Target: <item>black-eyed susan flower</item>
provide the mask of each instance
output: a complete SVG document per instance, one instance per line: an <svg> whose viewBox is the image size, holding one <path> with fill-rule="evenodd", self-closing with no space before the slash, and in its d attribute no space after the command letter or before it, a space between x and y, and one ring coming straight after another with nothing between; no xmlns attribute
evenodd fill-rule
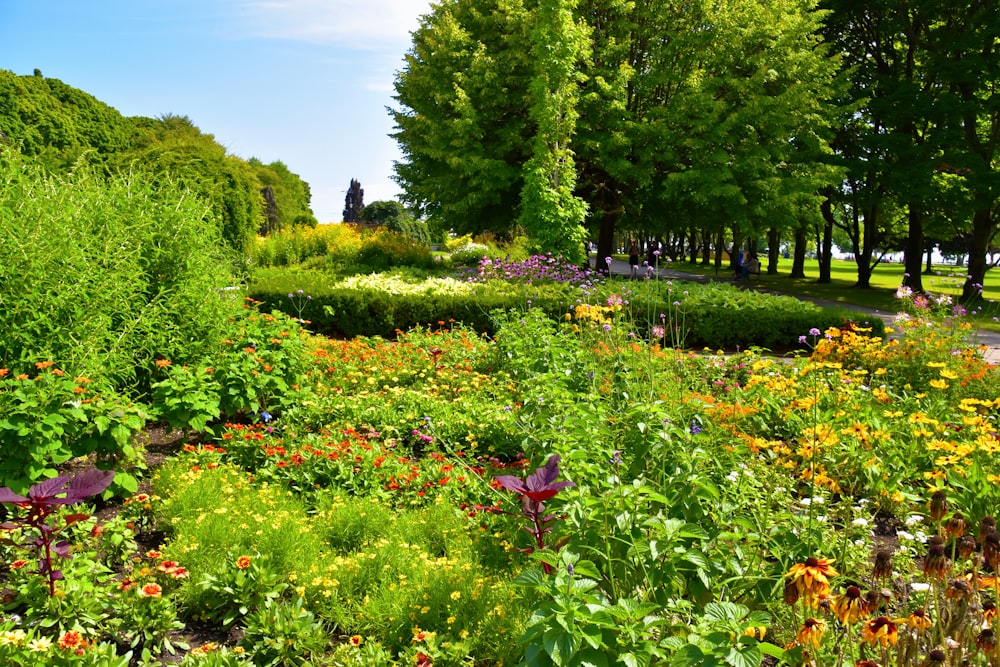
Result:
<svg viewBox="0 0 1000 667"><path fill-rule="evenodd" d="M946 661L947 655L944 650L937 648L930 651L921 667L943 667Z"/></svg>
<svg viewBox="0 0 1000 667"><path fill-rule="evenodd" d="M851 585L847 587L843 593L834 597L833 602L832 610L838 621L845 625L851 625L855 623L867 614L867 606L865 600L859 587Z"/></svg>
<svg viewBox="0 0 1000 667"><path fill-rule="evenodd" d="M898 640L898 628L895 622L887 617L883 616L865 622L862 628L862 640L872 646L879 645L884 646L895 645Z"/></svg>
<svg viewBox="0 0 1000 667"><path fill-rule="evenodd" d="M838 575L837 571L832 567L832 559L809 557L804 563L794 564L786 575L795 587L799 597L803 598L811 604L815 604L820 597L829 595L829 579Z"/></svg>
<svg viewBox="0 0 1000 667"><path fill-rule="evenodd" d="M797 642L802 646L818 649L826 629L826 623L821 619L807 618L797 631L796 636Z"/></svg>
<svg viewBox="0 0 1000 667"><path fill-rule="evenodd" d="M876 552L872 572L872 578L876 580L881 580L888 579L892 574L892 554L887 550L881 549Z"/></svg>
<svg viewBox="0 0 1000 667"><path fill-rule="evenodd" d="M948 511L948 506L947 497L944 491L939 489L933 493L930 502L928 506L931 519L936 522L941 521Z"/></svg>
<svg viewBox="0 0 1000 667"><path fill-rule="evenodd" d="M931 627L932 623L931 619L924 608L918 608L913 610L905 620L906 625L915 629L919 632L925 631Z"/></svg>
<svg viewBox="0 0 1000 667"><path fill-rule="evenodd" d="M986 628L981 631L975 640L976 648L984 653L993 653L997 647L997 637L992 629Z"/></svg>
<svg viewBox="0 0 1000 667"><path fill-rule="evenodd" d="M997 609L995 604L989 600L982 603L983 617L983 628L991 628L993 623L997 616Z"/></svg>
<svg viewBox="0 0 1000 667"><path fill-rule="evenodd" d="M921 569L925 576L931 579L944 579L947 575L950 568L950 560L947 558L944 546L940 544L933 544L929 548L927 553L924 558Z"/></svg>

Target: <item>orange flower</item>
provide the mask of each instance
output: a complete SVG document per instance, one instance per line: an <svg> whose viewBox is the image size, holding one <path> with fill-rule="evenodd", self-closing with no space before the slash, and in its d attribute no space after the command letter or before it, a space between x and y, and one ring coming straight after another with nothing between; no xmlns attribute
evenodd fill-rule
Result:
<svg viewBox="0 0 1000 667"><path fill-rule="evenodd" d="M0 368L0 377L4 377L5 376L9 373L9 369L5 368Z"/></svg>
<svg viewBox="0 0 1000 667"><path fill-rule="evenodd" d="M236 562L237 568L242 569L246 569L250 566L251 562L251 558L245 555L239 557Z"/></svg>
<svg viewBox="0 0 1000 667"><path fill-rule="evenodd" d="M349 643L355 647L360 646L363 640L360 635L354 635L349 638Z"/></svg>
<svg viewBox="0 0 1000 667"><path fill-rule="evenodd" d="M22 568L28 565L30 563L26 560L22 559L18 559L9 564L12 570L17 570Z"/></svg>
<svg viewBox="0 0 1000 667"><path fill-rule="evenodd" d="M159 368L165 368L171 365L172 363L170 360L161 358L155 361L155 365Z"/></svg>
<svg viewBox="0 0 1000 667"><path fill-rule="evenodd" d="M52 367L55 363L52 361L43 361L35 363L36 369L43 370Z"/></svg>
<svg viewBox="0 0 1000 667"><path fill-rule="evenodd" d="M862 631L862 640L872 646L879 644L882 646L895 645L898 640L898 627L892 620L883 616L867 621L864 625Z"/></svg>
<svg viewBox="0 0 1000 667"><path fill-rule="evenodd" d="M71 630L66 632L59 638L58 643L59 648L64 649L72 649L83 648L87 646L87 640L77 631Z"/></svg>
<svg viewBox="0 0 1000 667"><path fill-rule="evenodd" d="M144 597L159 598L162 594L162 587L158 584L154 583L150 583L143 586L140 590L140 596Z"/></svg>
<svg viewBox="0 0 1000 667"><path fill-rule="evenodd" d="M829 594L829 578L839 575L831 565L832 559L810 557L803 563L793 565L786 575L794 586L799 596L805 598L811 604L815 604L818 598Z"/></svg>
<svg viewBox="0 0 1000 667"><path fill-rule="evenodd" d="M822 619L808 618L799 629L796 635L796 639L800 645L807 647L811 645L813 648L818 649L824 633L826 629L826 624Z"/></svg>

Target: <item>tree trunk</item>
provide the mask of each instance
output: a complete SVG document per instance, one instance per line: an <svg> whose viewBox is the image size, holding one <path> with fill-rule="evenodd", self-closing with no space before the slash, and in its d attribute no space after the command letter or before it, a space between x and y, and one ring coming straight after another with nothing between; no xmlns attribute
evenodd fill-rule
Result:
<svg viewBox="0 0 1000 667"><path fill-rule="evenodd" d="M794 248L792 261L793 261L790 278L805 278L804 266L807 242L806 229L801 226L795 229L794 238Z"/></svg>
<svg viewBox="0 0 1000 667"><path fill-rule="evenodd" d="M926 249L926 262L925 266L924 273L929 275L932 273L933 269L932 257L933 253L933 246L931 246Z"/></svg>
<svg viewBox="0 0 1000 667"><path fill-rule="evenodd" d="M768 265L766 271L768 275L776 275L778 271L778 265L780 257L780 233L779 229L773 227L768 230Z"/></svg>
<svg viewBox="0 0 1000 667"><path fill-rule="evenodd" d="M603 211L601 217L600 225L598 235L597 252L597 256L595 260L595 268L597 272L603 275L608 275L610 267L608 266L607 258L612 256L614 248L615 232L616 225L620 209L613 211Z"/></svg>
<svg viewBox="0 0 1000 667"><path fill-rule="evenodd" d="M716 235L715 248L715 256L714 267L717 275L721 267L722 257L721 257L724 247L725 241L723 229L720 228Z"/></svg>
<svg viewBox="0 0 1000 667"><path fill-rule="evenodd" d="M825 197L821 205L821 214L824 222L819 253L819 277L817 282L821 284L828 284L832 282L832 235L835 218L833 214L832 201L830 197Z"/></svg>
<svg viewBox="0 0 1000 667"><path fill-rule="evenodd" d="M911 201L908 206L908 236L904 248L904 273L903 284L911 288L914 293L922 293L922 267L924 240L923 235L923 210Z"/></svg>
<svg viewBox="0 0 1000 667"><path fill-rule="evenodd" d="M986 208L979 208L974 212L971 232L968 245L968 269L966 282L963 286L962 301L970 301L981 297L986 272L989 267L987 260L987 253L990 242L995 232L990 209Z"/></svg>

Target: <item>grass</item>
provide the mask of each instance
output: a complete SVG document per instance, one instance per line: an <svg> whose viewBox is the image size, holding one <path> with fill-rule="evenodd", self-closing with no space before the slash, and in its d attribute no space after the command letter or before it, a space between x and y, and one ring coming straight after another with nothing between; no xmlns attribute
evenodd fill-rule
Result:
<svg viewBox="0 0 1000 667"><path fill-rule="evenodd" d="M763 274L751 281L752 286L795 296L821 300L891 312L899 310L899 303L895 296L896 288L902 283L904 268L901 263L881 264L873 271L869 289L857 289L857 268L853 261L834 260L831 265L831 283L818 284L819 271L818 260L806 260L803 278L792 279L789 275L791 260L781 259L778 274L767 274L765 260ZM936 293L943 293L958 297L961 293L965 275L963 267L941 266L930 274L923 274L923 289ZM1000 331L1000 325L994 319L1000 309L1000 273L987 272L983 294L985 302L982 312L973 318L977 326L994 331ZM714 266L681 261L669 263L669 268L688 273L729 279L730 273L725 265L717 273Z"/></svg>

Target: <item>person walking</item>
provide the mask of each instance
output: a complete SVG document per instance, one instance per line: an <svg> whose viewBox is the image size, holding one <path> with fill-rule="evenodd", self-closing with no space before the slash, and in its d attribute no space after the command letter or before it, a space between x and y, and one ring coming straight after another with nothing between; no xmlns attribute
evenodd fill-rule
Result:
<svg viewBox="0 0 1000 667"><path fill-rule="evenodd" d="M629 276L633 279L638 278L638 272L640 249L637 241L633 239L627 251L631 275Z"/></svg>

